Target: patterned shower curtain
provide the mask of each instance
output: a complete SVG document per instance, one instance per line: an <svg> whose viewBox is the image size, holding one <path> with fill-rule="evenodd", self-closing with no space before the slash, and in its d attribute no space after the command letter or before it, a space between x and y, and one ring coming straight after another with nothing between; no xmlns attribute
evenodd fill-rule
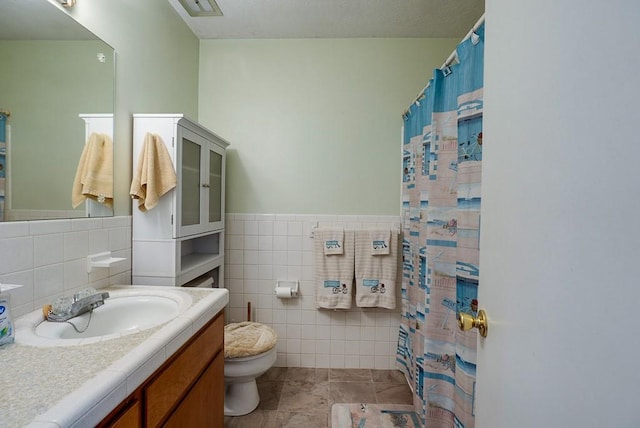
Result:
<svg viewBox="0 0 640 428"><path fill-rule="evenodd" d="M457 327L457 313L462 312L478 315L477 291L478 287L482 148L484 24L457 47L459 63L442 70L436 70L423 95L404 115L402 212L403 218L403 258L402 313L397 352L397 364L411 382L414 393L414 407L426 427L474 427L477 330L462 332Z"/></svg>

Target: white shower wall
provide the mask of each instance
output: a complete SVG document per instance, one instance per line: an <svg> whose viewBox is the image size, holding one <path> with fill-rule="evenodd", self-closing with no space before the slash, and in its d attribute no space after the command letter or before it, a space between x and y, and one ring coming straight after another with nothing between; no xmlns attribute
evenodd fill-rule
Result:
<svg viewBox="0 0 640 428"><path fill-rule="evenodd" d="M346 229L387 228L400 229L400 216L306 215L257 214L226 214L225 286L230 291L230 301L225 314L229 322L246 321L248 303L251 303L251 319L274 327L278 335L276 367L361 368L394 369L400 314L400 299L395 310L353 307L347 311L316 309L315 304L312 231L314 226L325 227L342 227ZM273 295L276 280L300 280L299 298L279 299Z"/></svg>

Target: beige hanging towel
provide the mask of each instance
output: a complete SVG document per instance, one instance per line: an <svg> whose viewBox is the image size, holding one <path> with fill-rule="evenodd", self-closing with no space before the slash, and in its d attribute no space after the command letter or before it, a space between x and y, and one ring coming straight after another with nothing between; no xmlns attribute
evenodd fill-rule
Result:
<svg viewBox="0 0 640 428"><path fill-rule="evenodd" d="M110 137L106 134L92 133L84 147L79 161L72 189L72 205L74 209L88 198L92 199L108 206L112 206L113 202L113 145Z"/></svg>
<svg viewBox="0 0 640 428"><path fill-rule="evenodd" d="M390 244L391 232L390 230L369 230L370 244L370 249L371 255L387 255L391 253L389 248Z"/></svg>
<svg viewBox="0 0 640 428"><path fill-rule="evenodd" d="M354 272L354 231L345 230L343 237L343 249L342 254L331 254L325 255L324 249L326 241L335 236L336 230L316 230L314 241L314 264L316 288L316 307L330 309L350 309L352 305L352 295Z"/></svg>
<svg viewBox="0 0 640 428"><path fill-rule="evenodd" d="M344 253L344 230L340 229L331 230L323 231L320 233L322 240L325 255L339 255Z"/></svg>
<svg viewBox="0 0 640 428"><path fill-rule="evenodd" d="M154 208L158 203L161 197L176 186L177 180L173 164L167 149L160 136L152 133L147 133L144 142L142 150L138 159L136 171L131 184L130 195L133 199L138 199L138 209L143 212Z"/></svg>
<svg viewBox="0 0 640 428"><path fill-rule="evenodd" d="M384 255L372 253L372 242L381 236L379 231L365 230L357 230L355 240L355 266L356 288L356 306L361 307L377 307L389 309L396 309L396 288L399 259L398 245L399 231L385 231L383 236L389 236L388 254Z"/></svg>

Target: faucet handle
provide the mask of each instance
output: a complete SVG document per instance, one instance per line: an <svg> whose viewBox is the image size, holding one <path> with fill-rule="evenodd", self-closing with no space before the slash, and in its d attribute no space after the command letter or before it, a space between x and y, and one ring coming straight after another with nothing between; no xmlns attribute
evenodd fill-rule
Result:
<svg viewBox="0 0 640 428"><path fill-rule="evenodd" d="M92 287L88 287L84 289L73 295L73 302L76 302L86 297L97 294L97 290Z"/></svg>
<svg viewBox="0 0 640 428"><path fill-rule="evenodd" d="M51 312L55 314L62 315L67 314L71 312L72 305L74 301L68 297L59 297L53 301L52 305Z"/></svg>

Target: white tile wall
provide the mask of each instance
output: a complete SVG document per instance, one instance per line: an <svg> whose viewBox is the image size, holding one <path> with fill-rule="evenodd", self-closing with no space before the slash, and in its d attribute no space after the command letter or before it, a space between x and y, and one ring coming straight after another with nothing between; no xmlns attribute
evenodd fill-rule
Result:
<svg viewBox="0 0 640 428"><path fill-rule="evenodd" d="M131 284L131 216L121 216L120 217L8 222L0 223L0 283L19 284L24 286L10 291L12 314L16 317L30 312L60 296L69 295L87 286L98 288L115 284ZM112 251L113 257L125 257L127 260L107 269L99 268L87 274L87 255L105 251Z"/></svg>
<svg viewBox="0 0 640 428"><path fill-rule="evenodd" d="M352 307L350 311L334 311L315 308L314 275L311 232L314 226L353 229L380 227L400 229L400 218L396 216L361 216L226 214L225 283L230 292L230 302L226 310L227 322L246 321L248 302L252 303L251 319L274 327L279 336L276 367L359 368L395 369L395 357L400 316L400 301L395 310ZM286 300L275 298L274 293L275 280L300 280L300 297Z"/></svg>
<svg viewBox="0 0 640 428"><path fill-rule="evenodd" d="M350 311L332 311L316 309L313 284L312 226L356 229L371 227L400 228L400 218L395 216L341 216L228 214L226 226L225 283L230 292L230 302L226 310L227 321L241 321L247 318L247 304L251 301L252 319L272 326L279 335L277 366L333 368L394 368L400 309L394 311L353 307ZM13 316L19 316L39 308L59 296L71 294L87 286L98 288L114 284L131 284L131 216L122 217L10 222L0 223L0 282L24 285L10 292ZM89 274L85 271L87 255L109 250L117 257L124 257L128 260L108 269L96 269ZM300 280L300 298L287 300L277 299L272 293L276 280Z"/></svg>

